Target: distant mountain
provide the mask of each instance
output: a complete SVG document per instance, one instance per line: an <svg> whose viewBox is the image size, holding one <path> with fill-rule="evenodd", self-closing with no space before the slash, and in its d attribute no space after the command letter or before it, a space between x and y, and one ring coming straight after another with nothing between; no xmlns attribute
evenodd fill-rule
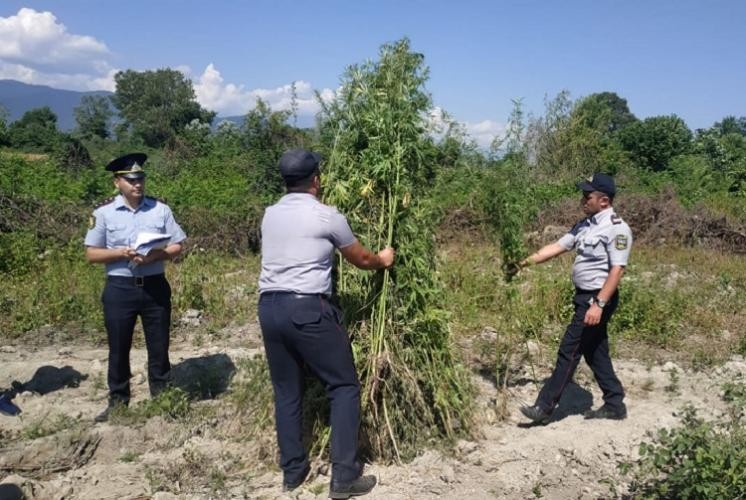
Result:
<svg viewBox="0 0 746 500"><path fill-rule="evenodd" d="M108 96L113 93L106 91L96 91L82 92L58 89L40 85L32 85L13 80L0 80L0 105L9 113L9 123L18 119L27 111L47 105L58 117L58 128L64 131L69 131L76 126L73 110L79 105L83 96L90 95Z"/></svg>
<svg viewBox="0 0 746 500"><path fill-rule="evenodd" d="M316 124L316 118L312 115L298 115L296 123L293 123L292 117L287 121L291 124L299 128L313 128ZM226 121L231 122L239 126L243 125L245 119L245 115L239 115L235 116L216 116L213 122L213 127L217 127L221 122Z"/></svg>
<svg viewBox="0 0 746 500"><path fill-rule="evenodd" d="M83 96L91 95L109 96L113 93L106 91L91 91L85 92L57 89L48 86L28 84L13 80L0 80L0 105L9 113L9 122L17 120L27 111L47 105L58 117L58 129L65 131L70 131L76 126L73 109L78 107ZM243 124L244 116L217 116L213 122L214 127L222 121L230 121L239 126ZM298 116L296 127L305 128L313 127L315 123L315 117L308 115Z"/></svg>

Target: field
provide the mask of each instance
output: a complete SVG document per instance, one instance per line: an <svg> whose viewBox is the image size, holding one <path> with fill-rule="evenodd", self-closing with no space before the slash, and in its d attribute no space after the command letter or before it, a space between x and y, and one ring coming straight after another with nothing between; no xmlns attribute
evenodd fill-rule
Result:
<svg viewBox="0 0 746 500"><path fill-rule="evenodd" d="M453 447L422 448L410 463L393 464L377 461L370 468L382 482L369 498L458 498L466 494L474 498L613 498L629 490L634 477L621 471L638 457L638 446L660 427L677 427L687 405L712 421L728 415L729 403L723 399L727 384L746 384L746 362L737 355L744 319L744 257L688 248L639 248L625 281L623 299L612 333L617 368L628 393L629 418L624 422L583 421L581 413L601 399L588 368L582 367L548 427L527 427L516 408L534 398L538 383L549 373L567 309L569 261L530 270L518 283L506 285L495 262L500 254L486 238L473 235L454 241L446 238L439 253L439 268L447 290L451 326L458 351L468 367L477 394L474 437L457 441ZM1 441L5 481L35 492L30 498L149 498L172 498L167 492L182 498L288 498L279 491L280 474L274 464L275 446L260 334L254 316L258 259L214 258L206 268L201 257L194 257L203 273L204 295L223 298L219 305L206 303L198 313L180 307L171 355L176 389L155 401L149 401L144 375L145 356L141 336L133 355L134 405L107 424L93 424L92 418L105 404L106 353L100 328L75 339L49 325L5 344L1 350L0 384L9 387L14 379L26 386L15 400L25 412L18 418L3 417ZM324 458L315 461L313 479L291 498L325 498L328 469ZM176 296L187 294L192 270L188 260L169 269ZM670 296L667 303L650 309L650 297ZM520 300L510 299L507 287L517 287ZM231 324L221 321L230 312Z"/></svg>
<svg viewBox="0 0 746 500"><path fill-rule="evenodd" d="M746 435L743 424L746 396L746 118L725 117L710 128L693 132L675 115L637 119L619 95L604 91L572 101L566 91L547 101L546 115L526 117L517 100L506 131L488 150L477 147L456 122L434 123L424 60L404 39L381 47L380 59L348 67L334 102L324 102L314 129L290 126L291 114L258 102L240 125L209 126L214 114L198 106L189 80L174 70L121 73L120 80L156 92L166 80L182 89L182 113L167 120L120 122L114 138L107 127L61 134L49 109L38 109L0 130L0 387L24 412L18 417L0 416L0 497L100 499L325 498L329 479L327 405L319 384L308 383L304 412L305 435L314 461L310 480L291 495L280 492L272 396L256 313L261 213L285 191L276 163L284 150L300 147L322 152L322 199L344 213L361 242L374 250L393 244L398 253L391 271L361 272L341 262L336 271L336 298L342 306L363 388L361 451L381 483L367 498L736 498L746 496ZM137 150L147 151L147 193L165 199L189 236L183 255L166 268L173 291L172 387L154 400L147 396L144 342L138 325L132 354L134 402L101 425L92 419L106 404L107 349L100 301L104 270L85 262L83 240L92 208L112 194L112 180L102 168L111 158ZM540 246L555 241L582 216L575 183L596 171L612 172L620 189L614 206L635 233L632 258L620 287L621 304L609 328L613 358L628 395L629 418L620 422L583 420L582 412L601 403L597 386L583 363L548 426L528 427L517 408L531 401L553 366L558 343L571 313L570 256L511 275L507 270ZM118 93L111 102L124 108L150 106L162 96Z"/></svg>

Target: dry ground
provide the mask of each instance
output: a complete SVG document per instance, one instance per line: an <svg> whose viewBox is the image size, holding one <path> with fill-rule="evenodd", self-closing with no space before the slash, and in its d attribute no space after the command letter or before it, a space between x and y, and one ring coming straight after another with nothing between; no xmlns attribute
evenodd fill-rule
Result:
<svg viewBox="0 0 746 500"><path fill-rule="evenodd" d="M257 460L274 452L271 434L253 440L235 439L243 423L223 397L195 402L196 416L190 423L154 417L132 425L94 424L92 418L105 406L106 349L84 346L28 348L6 345L0 348L0 387L9 387L13 381L26 382L26 389L13 400L24 410L20 417L0 416L0 483L0 496L20 487L28 498L49 499L288 498L326 498L328 479L325 468L296 492L283 495L279 487L281 476L275 466L257 466ZM424 450L413 462L401 465L370 464L368 470L379 477L379 486L366 499L553 498L615 498L624 494L626 478L619 473L618 464L635 458L639 444L650 430L678 424L677 414L686 403L695 406L703 416L716 417L725 410L720 397L722 383L746 378L746 361L736 357L724 365L706 372L691 372L669 362L662 366L631 359L617 360L616 367L628 393L629 418L624 421L585 421L581 412L600 403L600 393L583 365L550 423L544 427L528 427L518 411L520 403L532 401L537 389L529 370L504 395L489 380L474 376L479 392L479 439L459 442L455 453ZM205 370L219 378L261 351L256 324L229 329L204 343L207 347L195 347L193 339L178 339L172 347L172 361L183 382L204 377ZM144 349L133 348L133 402L147 399ZM554 355L548 353L538 375L546 376Z"/></svg>

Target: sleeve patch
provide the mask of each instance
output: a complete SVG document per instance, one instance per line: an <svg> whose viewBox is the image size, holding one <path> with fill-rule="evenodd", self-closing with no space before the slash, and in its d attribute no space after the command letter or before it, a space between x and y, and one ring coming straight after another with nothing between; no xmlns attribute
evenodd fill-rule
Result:
<svg viewBox="0 0 746 500"><path fill-rule="evenodd" d="M93 215L91 215L88 220L88 228L89 230L94 228L96 223L96 217Z"/></svg>
<svg viewBox="0 0 746 500"><path fill-rule="evenodd" d="M617 235L615 239L615 248L618 250L626 250L628 246L628 237L625 235Z"/></svg>

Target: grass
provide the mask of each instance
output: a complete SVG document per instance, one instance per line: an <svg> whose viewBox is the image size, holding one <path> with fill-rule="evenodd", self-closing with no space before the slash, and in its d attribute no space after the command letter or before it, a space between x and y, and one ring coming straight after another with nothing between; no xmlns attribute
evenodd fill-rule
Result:
<svg viewBox="0 0 746 500"><path fill-rule="evenodd" d="M35 263L29 275L8 275L0 295L0 339L7 341L17 339L36 344L83 338L94 343L104 342L105 338L99 333L104 329L100 299L105 279L103 267L85 263L83 256L82 240L61 248L51 248L40 261ZM239 258L227 256L216 252L204 252L194 248L180 263L168 265L166 269L173 293L173 323L178 327L178 320L187 309L197 308L202 311L206 328L217 330L231 323L246 323L256 317L256 278L258 274L258 257L251 255ZM62 331L63 338L42 338L38 335L23 335L29 332L37 332L46 325L54 325L58 336Z"/></svg>
<svg viewBox="0 0 746 500"><path fill-rule="evenodd" d="M62 414L53 415L46 414L31 422L21 430L20 437L23 439L32 440L47 436L52 435L64 430L70 429L75 427L80 423L78 419Z"/></svg>
<svg viewBox="0 0 746 500"><path fill-rule="evenodd" d="M724 361L740 349L743 354L746 338L746 257L694 248L670 247L664 249L640 246L633 249L631 263L622 281L620 305L609 326L612 349L644 359L663 357L703 368ZM572 313L571 256L564 256L522 272L513 284L506 283L500 268L501 257L498 248L484 236L473 235L454 241L447 241L439 250L439 272L445 284L447 306L455 339L462 341L477 338L486 326L495 329L497 334L494 364L497 372L506 368L499 361L501 353L520 351L525 340L535 340L553 353Z"/></svg>
<svg viewBox="0 0 746 500"><path fill-rule="evenodd" d="M168 388L155 397L143 401L133 406L126 406L122 405L115 408L109 419L112 424L133 426L141 424L153 417L160 416L169 420L184 420L191 414L191 403L188 393L178 388Z"/></svg>

